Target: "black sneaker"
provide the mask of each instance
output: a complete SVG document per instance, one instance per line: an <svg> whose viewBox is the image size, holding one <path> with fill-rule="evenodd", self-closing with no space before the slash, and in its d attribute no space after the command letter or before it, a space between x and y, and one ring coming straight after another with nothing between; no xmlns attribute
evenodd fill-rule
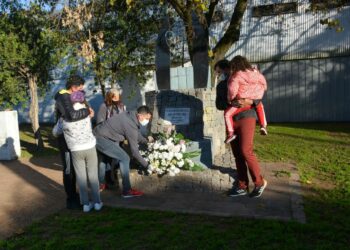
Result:
<svg viewBox="0 0 350 250"><path fill-rule="evenodd" d="M248 189L238 188L240 187L234 187L230 193L229 194L230 197L233 197L247 195L248 193Z"/></svg>
<svg viewBox="0 0 350 250"><path fill-rule="evenodd" d="M267 185L267 182L264 178L263 182L265 183L261 186L255 187L253 191L249 194L249 197L253 198L258 197L260 197L262 194Z"/></svg>
<svg viewBox="0 0 350 250"><path fill-rule="evenodd" d="M261 127L260 130L260 134L265 136L269 134L268 133L266 127Z"/></svg>

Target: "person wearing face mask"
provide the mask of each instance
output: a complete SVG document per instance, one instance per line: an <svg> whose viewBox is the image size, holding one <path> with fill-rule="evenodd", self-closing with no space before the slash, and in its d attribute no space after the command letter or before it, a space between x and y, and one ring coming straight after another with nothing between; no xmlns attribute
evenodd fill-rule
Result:
<svg viewBox="0 0 350 250"><path fill-rule="evenodd" d="M101 104L97 114L96 124L99 124L103 122L113 116L123 112L126 110L125 106L121 100L121 96L119 90L115 89L110 89L106 94L105 101ZM117 165L113 162L111 158L98 152L99 166L99 173L100 191L102 191L109 187L114 185L114 178L113 171L115 166Z"/></svg>
<svg viewBox="0 0 350 250"><path fill-rule="evenodd" d="M149 122L152 116L150 109L146 106L140 106L136 112L128 111L115 115L96 126L94 133L96 137L97 144L96 147L99 152L119 162L122 179L122 187L123 185L122 196L125 198L135 197L143 195L143 192L131 188L129 175L130 167L130 157L120 146L120 142L127 140L130 147L132 156L140 163L142 167L147 167L149 163L142 157L139 151L139 143L146 144L154 138L146 139L140 132L140 126L146 126Z"/></svg>
<svg viewBox="0 0 350 250"><path fill-rule="evenodd" d="M230 73L230 64L228 60L224 59L217 62L214 67L215 72L217 76L216 97L215 104L216 102L216 108L219 110L224 110L228 108L227 96L228 90L227 85L227 81L229 77Z"/></svg>

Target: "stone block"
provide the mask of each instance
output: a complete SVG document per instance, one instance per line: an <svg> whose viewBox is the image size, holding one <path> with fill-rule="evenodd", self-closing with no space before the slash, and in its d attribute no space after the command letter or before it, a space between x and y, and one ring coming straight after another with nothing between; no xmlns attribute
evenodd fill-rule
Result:
<svg viewBox="0 0 350 250"><path fill-rule="evenodd" d="M21 157L21 150L19 136L18 118L17 111L1 111L0 114L0 160L12 160Z"/></svg>

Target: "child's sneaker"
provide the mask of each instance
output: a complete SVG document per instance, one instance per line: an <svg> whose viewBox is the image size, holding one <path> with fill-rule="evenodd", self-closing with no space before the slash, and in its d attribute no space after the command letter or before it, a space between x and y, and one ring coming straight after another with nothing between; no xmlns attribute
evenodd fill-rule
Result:
<svg viewBox="0 0 350 250"><path fill-rule="evenodd" d="M94 207L92 203L91 202L87 205L83 205L83 212L90 212L93 207Z"/></svg>
<svg viewBox="0 0 350 250"><path fill-rule="evenodd" d="M266 127L261 127L260 130L260 134L265 136L269 134L268 133Z"/></svg>
<svg viewBox="0 0 350 250"><path fill-rule="evenodd" d="M230 135L229 134L225 140L226 145L227 144L234 140L236 137L236 135L234 134Z"/></svg>
<svg viewBox="0 0 350 250"><path fill-rule="evenodd" d="M94 205L94 209L97 211L101 210L103 206L103 203L101 202L99 203L95 203Z"/></svg>

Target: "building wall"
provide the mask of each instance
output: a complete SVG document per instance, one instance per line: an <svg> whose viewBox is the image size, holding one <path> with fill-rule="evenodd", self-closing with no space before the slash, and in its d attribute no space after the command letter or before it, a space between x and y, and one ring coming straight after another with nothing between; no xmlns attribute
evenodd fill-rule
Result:
<svg viewBox="0 0 350 250"><path fill-rule="evenodd" d="M143 87L139 86L136 81L130 78L120 83L120 87L122 90L122 99L128 110L136 110L137 107L145 103L144 92L156 89L155 78L154 72L151 72L151 77ZM66 76L62 74L54 75L57 80L53 80L50 84L48 91L40 98L39 105L39 119L40 123L53 123L55 119L54 109L55 105L54 95L61 89L65 88ZM94 79L92 75L87 75L84 77L85 81L84 91L86 92L86 97L89 103L94 110L96 115L97 115L98 110L103 101L103 97L101 91L99 87L95 85ZM30 123L29 116L28 107L17 107L19 123Z"/></svg>
<svg viewBox="0 0 350 250"><path fill-rule="evenodd" d="M288 0L250 0L242 22L240 38L228 52L226 56L230 59L236 55L244 55L250 60L256 62L266 61L285 60L303 59L329 57L343 55L350 55L350 25L349 21L350 13L350 7L345 7L341 10L333 9L326 13L313 13L309 11L309 1L305 0L294 1ZM278 3L287 3L290 2L298 2L297 12L295 13L256 17L252 17L252 9L257 6ZM236 0L227 0L220 7L224 12L224 21L212 24L210 32L217 40L223 36L224 32L228 25ZM338 19L341 23L344 30L340 32L330 29L325 25L320 24L320 20L325 18Z"/></svg>
<svg viewBox="0 0 350 250"><path fill-rule="evenodd" d="M350 57L335 57L330 58L273 62L263 63L259 64L260 69L267 79L268 85L268 90L265 95L264 102L268 121L273 122L288 122L339 121L350 121L350 109L348 106L350 103Z"/></svg>

